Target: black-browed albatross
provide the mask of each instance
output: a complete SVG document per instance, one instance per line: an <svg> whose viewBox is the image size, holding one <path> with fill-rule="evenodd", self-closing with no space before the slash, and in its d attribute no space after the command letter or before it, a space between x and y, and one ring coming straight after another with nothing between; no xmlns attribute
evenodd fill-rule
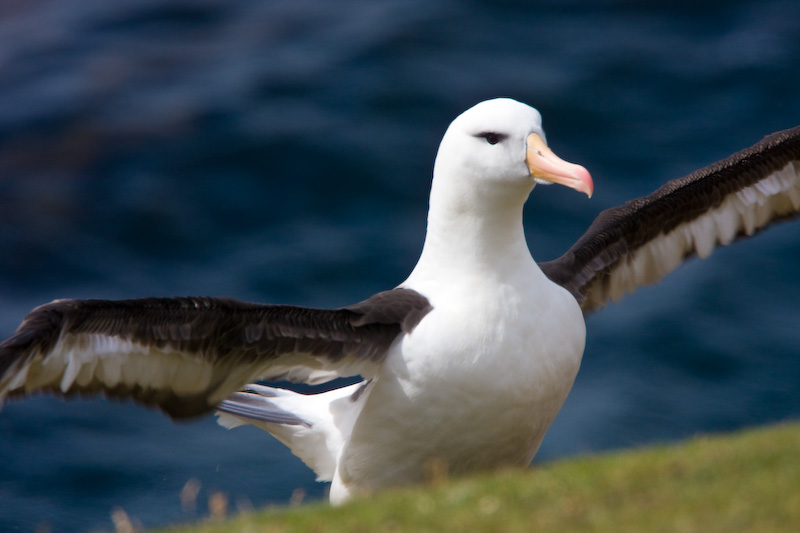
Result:
<svg viewBox="0 0 800 533"><path fill-rule="evenodd" d="M800 127L770 135L752 147L683 178L671 181L650 195L602 212L581 238L560 259L536 265L523 235L522 207L536 184L559 183L591 195L594 186L587 170L559 159L547 146L538 111L508 98L482 102L455 119L446 131L435 162L426 239L419 262L405 282L355 305L333 310L254 304L219 298L153 298L121 301L58 300L32 310L12 337L0 344L0 400L46 390L61 395L101 392L157 406L176 419L218 410L223 426L252 424L271 432L316 472L319 479L331 481L331 501L340 503L352 495L424 479L427 466L437 461L453 473L507 466L528 466L571 388L586 342L583 315L643 284L654 283L691 255L707 256L716 244L726 244L800 212ZM363 382L318 394L305 395L251 382L283 379L314 384L357 374Z"/></svg>

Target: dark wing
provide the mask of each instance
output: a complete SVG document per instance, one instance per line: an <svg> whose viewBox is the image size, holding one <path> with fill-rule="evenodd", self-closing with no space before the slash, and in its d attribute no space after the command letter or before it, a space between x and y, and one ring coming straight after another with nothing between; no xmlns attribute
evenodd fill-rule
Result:
<svg viewBox="0 0 800 533"><path fill-rule="evenodd" d="M249 382L260 379L284 379L317 383L348 375L371 375L398 334L410 331L431 308L424 296L406 288L379 293L366 301L338 310L320 310L288 306L251 304L229 299L201 298L144 299L116 301L92 300L58 300L35 309L26 317L14 335L0 344L0 405L6 396L24 395L38 391L48 391L63 395L103 392L112 396L130 397L143 404L156 405L173 417L193 416L212 410L220 401Z"/></svg>
<svg viewBox="0 0 800 533"><path fill-rule="evenodd" d="M797 216L800 211L800 126L768 136L753 146L685 177L670 181L650 195L630 201L623 205L603 211L578 241L560 258L539 265L550 279L568 289L580 303L585 313L601 307L610 299L617 300L642 285L655 283L692 255L707 257L717 244L727 245L739 237L751 235L775 222Z"/></svg>

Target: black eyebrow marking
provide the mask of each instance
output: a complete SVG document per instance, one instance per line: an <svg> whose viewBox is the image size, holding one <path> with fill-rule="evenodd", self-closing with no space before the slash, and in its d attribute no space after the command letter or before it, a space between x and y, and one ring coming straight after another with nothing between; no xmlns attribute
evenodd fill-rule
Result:
<svg viewBox="0 0 800 533"><path fill-rule="evenodd" d="M486 131L474 135L475 137L480 138L484 138L489 144L494 145L510 137L506 134L490 131Z"/></svg>

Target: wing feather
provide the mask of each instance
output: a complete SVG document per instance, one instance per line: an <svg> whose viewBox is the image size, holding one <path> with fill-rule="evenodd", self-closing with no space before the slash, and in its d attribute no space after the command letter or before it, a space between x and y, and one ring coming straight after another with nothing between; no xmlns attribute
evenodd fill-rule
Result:
<svg viewBox="0 0 800 533"><path fill-rule="evenodd" d="M601 212L582 237L561 258L539 264L546 275L569 290L581 304L585 314L601 307L609 300L617 300L640 286L657 282L691 256L707 257L717 245L727 245L739 238L749 236L779 221L797 216L800 211L800 126L765 137L755 145L680 179L672 180L651 194Z"/></svg>
<svg viewBox="0 0 800 533"><path fill-rule="evenodd" d="M6 396L26 395L42 390L65 396L99 392L114 396L130 397L141 403L157 406L173 417L188 417L208 412L223 399L251 381L261 379L286 379L316 383L347 375L371 375L397 336L412 327L431 309L426 299L408 288L382 292L365 301L346 308L325 310L278 305L264 305L217 298L155 298L117 301L95 300L58 300L32 310L12 337L0 344L0 404Z"/></svg>

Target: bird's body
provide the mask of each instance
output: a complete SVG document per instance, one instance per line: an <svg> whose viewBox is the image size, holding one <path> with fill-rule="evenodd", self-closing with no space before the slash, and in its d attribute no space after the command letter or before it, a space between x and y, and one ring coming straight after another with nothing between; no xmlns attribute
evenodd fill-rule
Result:
<svg viewBox="0 0 800 533"><path fill-rule="evenodd" d="M800 213L800 127L780 132L716 164L669 183L648 196L602 212L580 240L558 259L537 265L528 249L522 226L523 205L536 184L559 183L591 195L594 186L586 169L558 159L545 144L539 112L509 98L483 102L460 115L449 127L441 143L434 170L426 239L419 262L403 284L336 311L254 304L216 298L171 298L116 301L68 300L52 302L31 311L13 337L0 344L0 399L48 390L63 395L100 392L158 406L176 419L218 410L223 426L252 424L271 432L316 472L319 479L332 481L331 500L340 503L353 495L424 480L433 466L454 474L529 463L570 390L581 362L585 340L584 314L644 284L656 282L691 255L706 256L716 244L725 244ZM286 379L314 384L358 374L363 382L319 394L306 395L249 382Z"/></svg>
<svg viewBox="0 0 800 533"><path fill-rule="evenodd" d="M311 426L255 423L264 429L281 435L284 442L317 473L319 480L332 481L331 502L343 502L352 492L359 493L426 480L433 465L453 474L503 467L528 465L568 394L579 368L585 339L582 313L572 295L553 283L536 283L545 277L531 259L513 270L518 276L462 285L463 280L442 278L430 294L433 308L410 333L399 337L390 348L383 364L369 381L317 395L306 395L266 388L270 403L309 422ZM229 428L240 424L223 414L220 421ZM403 286L415 287L412 276Z"/></svg>
<svg viewBox="0 0 800 533"><path fill-rule="evenodd" d="M459 473L503 466L525 466L530 463L546 431L567 396L577 373L584 347L583 318L578 305L568 292L555 285L534 282L545 277L528 255L528 260L511 268L507 279L481 279L478 271L467 285L458 277L449 281L443 271L439 284L421 282L417 290L431 300L433 309L410 334L400 337L390 351L386 361L364 394L363 407L342 453L336 480L345 485L371 490L401 483L422 481L427 464L441 462L449 472ZM416 287L413 277L405 286Z"/></svg>

